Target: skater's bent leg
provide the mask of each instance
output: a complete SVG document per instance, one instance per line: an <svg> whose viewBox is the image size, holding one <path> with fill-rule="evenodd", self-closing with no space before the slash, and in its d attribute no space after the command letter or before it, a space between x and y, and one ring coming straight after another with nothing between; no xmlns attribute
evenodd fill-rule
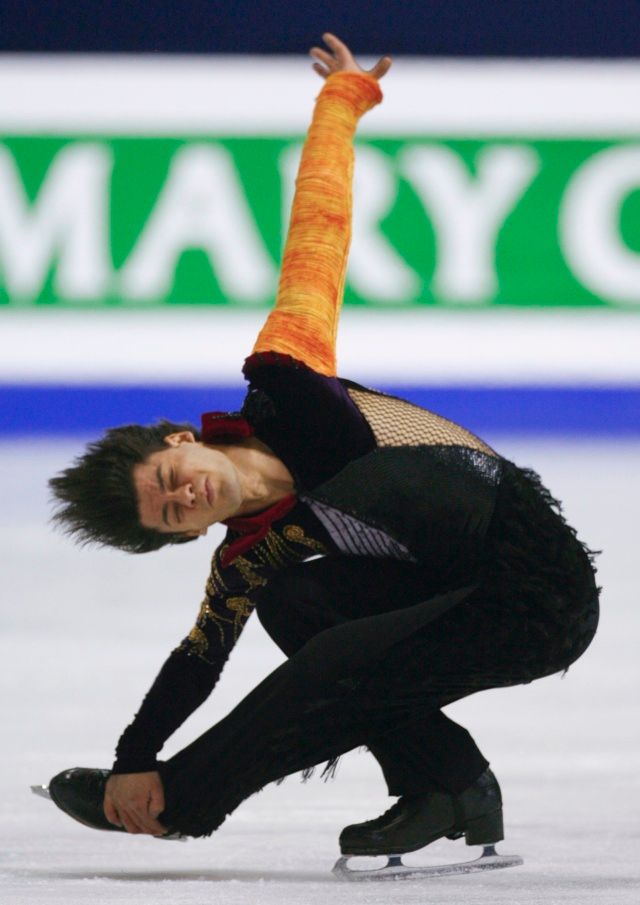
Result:
<svg viewBox="0 0 640 905"><path fill-rule="evenodd" d="M163 765L161 770L165 791L166 808L160 819L164 825L194 836L210 834L245 799L268 783L335 757L363 743L365 728L358 722L347 689L327 689L323 697L318 688L310 694L309 685L295 660L291 659L279 667L257 686L230 714Z"/></svg>
<svg viewBox="0 0 640 905"><path fill-rule="evenodd" d="M437 592L427 572L412 563L362 557L323 557L292 566L275 575L261 593L256 609L258 617L268 634L289 657L321 631L345 622L385 612L407 608L431 597Z"/></svg>
<svg viewBox="0 0 640 905"><path fill-rule="evenodd" d="M418 602L425 595L425 582L413 566L397 563L372 562L361 559L337 559L325 558L301 564L280 573L268 587L257 608L258 615L266 631L285 654L291 656L321 631L369 612L377 613ZM482 773L488 764L468 732L437 711L428 717L412 717L399 724L390 717L389 729L380 737L367 739L367 748L379 762L391 795L416 794L437 789L455 792L468 786Z"/></svg>
<svg viewBox="0 0 640 905"><path fill-rule="evenodd" d="M458 794L468 787L485 771L489 764L478 748L468 731L447 717L440 711L414 719L396 727L366 744L381 766L388 788L389 795L395 796L423 794L428 791L442 791Z"/></svg>
<svg viewBox="0 0 640 905"><path fill-rule="evenodd" d="M339 755L390 728L390 719L406 719L410 711L403 705L383 704L360 695L351 677L396 642L431 617L430 601L415 607L351 621L321 632L258 685L228 716L164 765L162 770L167 804L162 823L193 836L212 832L240 802L267 783ZM456 603L460 593L432 599L436 613L446 603ZM424 697L421 704L423 714L437 710L442 702Z"/></svg>

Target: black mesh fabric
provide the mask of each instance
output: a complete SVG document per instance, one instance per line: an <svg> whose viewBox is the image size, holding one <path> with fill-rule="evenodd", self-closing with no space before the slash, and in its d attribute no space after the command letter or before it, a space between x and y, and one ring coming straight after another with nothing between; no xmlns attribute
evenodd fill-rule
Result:
<svg viewBox="0 0 640 905"><path fill-rule="evenodd" d="M483 452L487 455L496 456L495 451L473 433L457 424L435 413L399 398L347 382L347 388L350 396L368 422L380 447L415 446L425 445L462 446Z"/></svg>

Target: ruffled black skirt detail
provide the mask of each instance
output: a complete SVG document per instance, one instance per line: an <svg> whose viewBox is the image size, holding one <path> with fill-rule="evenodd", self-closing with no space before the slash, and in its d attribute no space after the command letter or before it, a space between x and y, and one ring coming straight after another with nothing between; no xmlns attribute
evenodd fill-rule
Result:
<svg viewBox="0 0 640 905"><path fill-rule="evenodd" d="M560 503L551 494L534 471L505 462L489 536L488 560L485 577L479 592L487 609L487 619L493 612L498 627L504 622L496 611L504 607L521 616L520 631L510 639L514 653L531 672L531 679L566 669L584 653L595 635L599 612L599 589L596 584L594 562L597 553L578 539L575 529L565 522Z"/></svg>

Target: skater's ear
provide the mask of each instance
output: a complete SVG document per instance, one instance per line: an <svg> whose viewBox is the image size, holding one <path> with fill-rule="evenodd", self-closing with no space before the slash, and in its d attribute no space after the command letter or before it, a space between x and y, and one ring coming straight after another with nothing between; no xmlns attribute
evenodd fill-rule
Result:
<svg viewBox="0 0 640 905"><path fill-rule="evenodd" d="M164 443L172 448L176 448L185 443L195 443L197 440L193 432L189 430L185 430L177 432L169 434L164 437Z"/></svg>

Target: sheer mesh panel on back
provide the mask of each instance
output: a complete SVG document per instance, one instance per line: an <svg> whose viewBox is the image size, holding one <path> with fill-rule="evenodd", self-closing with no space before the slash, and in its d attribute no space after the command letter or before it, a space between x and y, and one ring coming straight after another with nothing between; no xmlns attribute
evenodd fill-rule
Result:
<svg viewBox="0 0 640 905"><path fill-rule="evenodd" d="M360 389L350 386L347 391L369 423L379 446L412 446L429 445L462 446L478 450L489 455L496 456L496 453L473 433L441 416L399 398L366 389Z"/></svg>

